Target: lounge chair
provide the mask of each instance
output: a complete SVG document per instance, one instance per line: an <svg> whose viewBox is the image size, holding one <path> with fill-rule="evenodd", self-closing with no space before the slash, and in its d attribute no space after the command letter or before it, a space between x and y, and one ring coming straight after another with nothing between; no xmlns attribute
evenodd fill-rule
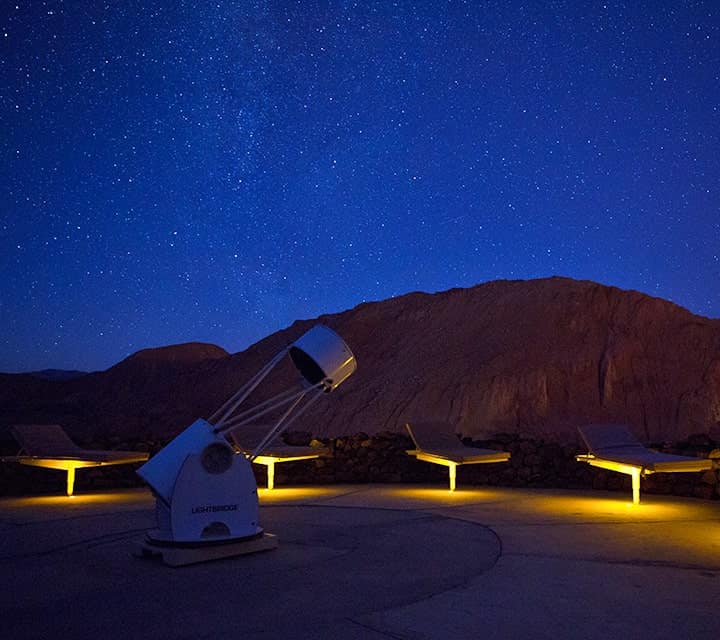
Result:
<svg viewBox="0 0 720 640"><path fill-rule="evenodd" d="M633 503L638 504L640 500L640 477L658 472L702 472L713 468L713 461L709 459L660 453L647 448L632 434L626 425L618 424L593 424L580 427L578 430L588 449L588 454L578 455L576 459L594 466L630 475L632 480Z"/></svg>
<svg viewBox="0 0 720 640"><path fill-rule="evenodd" d="M274 489L274 472L276 463L302 460L315 459L328 452L328 448L317 446L302 446L288 445L282 440L281 435L276 435L256 456L252 462L267 466L267 489ZM272 427L268 425L244 425L228 432L228 436L237 450L250 457Z"/></svg>
<svg viewBox="0 0 720 640"><path fill-rule="evenodd" d="M450 491L454 491L456 487L456 470L458 465L483 463L506 462L511 458L509 452L477 448L464 445L459 439L450 425L443 423L406 423L405 426L416 448L406 452L420 460L448 467L449 471L449 485Z"/></svg>
<svg viewBox="0 0 720 640"><path fill-rule="evenodd" d="M22 447L17 456L7 456L0 458L4 462L17 462L21 464L67 471L66 488L68 497L73 495L75 476L75 470L79 468L124 464L147 461L149 453L129 451L97 450L83 449L74 443L60 425L50 424L24 424L11 427L10 432Z"/></svg>

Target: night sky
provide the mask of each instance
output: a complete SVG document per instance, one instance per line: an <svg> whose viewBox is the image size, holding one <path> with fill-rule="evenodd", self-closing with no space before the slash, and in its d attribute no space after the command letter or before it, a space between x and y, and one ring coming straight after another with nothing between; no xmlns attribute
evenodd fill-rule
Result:
<svg viewBox="0 0 720 640"><path fill-rule="evenodd" d="M563 275L633 289L672 300L698 314L720 317L720 3L714 1L338 2L155 2L151 0L8 2L0 4L0 371L107 368L138 349L189 341L209 341L234 352L298 320L417 290L432 292L494 280Z"/></svg>

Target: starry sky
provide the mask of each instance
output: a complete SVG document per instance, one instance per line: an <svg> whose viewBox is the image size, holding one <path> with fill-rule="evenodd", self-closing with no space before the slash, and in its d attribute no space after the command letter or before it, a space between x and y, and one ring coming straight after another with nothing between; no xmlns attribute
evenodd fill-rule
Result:
<svg viewBox="0 0 720 640"><path fill-rule="evenodd" d="M432 292L494 280L563 275L638 290L674 301L700 315L720 317L720 2L539 0L535 1L199 1L109 0L101 2L7 0L0 5L0 372L51 368L101 370L142 348L192 341L213 342L234 353L292 322L417 290Z"/></svg>

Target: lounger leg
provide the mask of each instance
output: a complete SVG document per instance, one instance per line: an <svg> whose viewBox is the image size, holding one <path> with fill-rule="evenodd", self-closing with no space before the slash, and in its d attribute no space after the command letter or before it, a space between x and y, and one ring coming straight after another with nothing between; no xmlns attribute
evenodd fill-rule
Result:
<svg viewBox="0 0 720 640"><path fill-rule="evenodd" d="M457 465L451 463L448 467L449 469L449 479L450 491L455 491L456 487L456 471Z"/></svg>
<svg viewBox="0 0 720 640"><path fill-rule="evenodd" d="M275 463L271 461L267 465L267 489L274 489L274 469Z"/></svg>
<svg viewBox="0 0 720 640"><path fill-rule="evenodd" d="M75 467L71 467L67 469L67 480L66 484L67 496L71 497L73 494L74 485L75 477Z"/></svg>
<svg viewBox="0 0 720 640"><path fill-rule="evenodd" d="M633 504L639 504L640 500L640 469L633 469L631 474L632 480Z"/></svg>

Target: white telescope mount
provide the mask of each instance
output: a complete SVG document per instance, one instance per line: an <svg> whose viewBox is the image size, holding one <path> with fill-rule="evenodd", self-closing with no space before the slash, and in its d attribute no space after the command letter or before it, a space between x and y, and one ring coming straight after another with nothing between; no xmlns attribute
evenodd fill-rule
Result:
<svg viewBox="0 0 720 640"><path fill-rule="evenodd" d="M161 555L166 564L180 565L277 547L277 538L260 527L257 487L251 464L277 434L286 429L324 394L332 392L357 369L355 357L341 337L325 325L316 325L292 344L281 351L206 420L198 419L169 443L137 471L150 486L156 498L157 529L151 530L141 548L142 555ZM300 384L249 408L245 406L247 399L287 354L300 374ZM232 448L225 435L273 414L278 418L254 450L248 456Z"/></svg>

